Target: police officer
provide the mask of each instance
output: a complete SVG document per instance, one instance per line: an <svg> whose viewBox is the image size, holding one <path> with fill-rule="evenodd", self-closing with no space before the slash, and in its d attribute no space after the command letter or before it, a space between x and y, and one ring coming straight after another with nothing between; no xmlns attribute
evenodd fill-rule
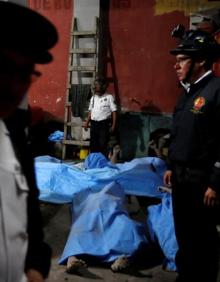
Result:
<svg viewBox="0 0 220 282"><path fill-rule="evenodd" d="M44 17L32 10L27 8L10 2L0 1L0 282L43 282L48 275L50 266L51 250L44 240L38 197L38 191L35 179L33 161L25 132L26 122L26 115L21 115L21 111L16 110L18 106L24 98L30 87L31 83L39 74L36 68L36 64L46 64L53 60L49 49L55 45L58 39L56 28Z"/></svg>
<svg viewBox="0 0 220 282"><path fill-rule="evenodd" d="M177 47L169 52L176 57L176 62L174 66L178 79L183 89L183 93L179 98L174 111L172 132L171 137L171 143L169 149L169 167L164 176L164 184L172 187L173 209L176 235L179 247L176 257L176 261L178 272L177 282L187 282L194 281L213 282L217 280L218 266L218 234L216 228L216 211L218 200L218 194L220 190L220 132L219 128L220 120L220 78L215 77L211 70L213 62L220 56L219 46L212 36L204 31L194 30L190 30L186 32L184 30L181 35L177 32L180 41Z"/></svg>

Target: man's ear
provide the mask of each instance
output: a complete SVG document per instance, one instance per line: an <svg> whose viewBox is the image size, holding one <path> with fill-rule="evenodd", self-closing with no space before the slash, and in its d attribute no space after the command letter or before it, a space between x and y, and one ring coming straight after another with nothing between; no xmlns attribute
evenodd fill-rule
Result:
<svg viewBox="0 0 220 282"><path fill-rule="evenodd" d="M200 63L201 66L204 66L206 62L205 60L202 60Z"/></svg>
<svg viewBox="0 0 220 282"><path fill-rule="evenodd" d="M198 59L197 62L199 65L199 66L203 67L205 65L206 61L207 60L202 59Z"/></svg>

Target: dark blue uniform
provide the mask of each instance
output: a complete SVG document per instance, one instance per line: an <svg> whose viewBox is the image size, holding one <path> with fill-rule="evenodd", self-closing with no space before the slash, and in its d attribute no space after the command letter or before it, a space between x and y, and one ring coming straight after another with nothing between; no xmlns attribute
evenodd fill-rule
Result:
<svg viewBox="0 0 220 282"><path fill-rule="evenodd" d="M204 194L208 187L220 192L220 78L214 77L213 74L209 74L198 82L198 83L191 85L189 92L185 91L180 98L174 111L173 124L169 154L170 167L172 171L173 207L175 226L175 230L180 248L176 258L177 267L182 281L197 281L212 282L216 281L218 270L218 234L216 228L216 208L204 206Z"/></svg>

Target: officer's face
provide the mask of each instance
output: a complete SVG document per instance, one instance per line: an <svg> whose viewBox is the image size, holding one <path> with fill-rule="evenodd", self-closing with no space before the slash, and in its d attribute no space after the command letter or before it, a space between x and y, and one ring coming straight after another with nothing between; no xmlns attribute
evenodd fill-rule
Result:
<svg viewBox="0 0 220 282"><path fill-rule="evenodd" d="M179 81L184 81L186 79L189 72L192 64L192 60L189 56L181 54L178 54L176 57L176 63L174 64L174 68L176 71L177 77Z"/></svg>
<svg viewBox="0 0 220 282"><path fill-rule="evenodd" d="M96 93L99 93L100 91L100 85L98 81L95 81L94 84L94 88Z"/></svg>
<svg viewBox="0 0 220 282"><path fill-rule="evenodd" d="M17 107L20 103L30 86L32 80L32 76L34 73L34 64L32 59L13 51L5 51L1 50L0 53L0 119L9 116Z"/></svg>
<svg viewBox="0 0 220 282"><path fill-rule="evenodd" d="M94 85L95 93L100 96L104 95L103 94L103 92L101 88L101 84L97 81L95 81Z"/></svg>

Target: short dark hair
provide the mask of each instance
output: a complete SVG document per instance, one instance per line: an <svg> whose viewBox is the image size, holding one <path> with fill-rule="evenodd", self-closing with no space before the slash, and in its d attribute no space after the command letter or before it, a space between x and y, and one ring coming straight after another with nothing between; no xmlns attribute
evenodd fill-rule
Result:
<svg viewBox="0 0 220 282"><path fill-rule="evenodd" d="M105 91L107 89L108 85L108 81L105 77L101 76L97 76L99 77L96 77L95 82L96 82L100 85L100 89L101 91Z"/></svg>

